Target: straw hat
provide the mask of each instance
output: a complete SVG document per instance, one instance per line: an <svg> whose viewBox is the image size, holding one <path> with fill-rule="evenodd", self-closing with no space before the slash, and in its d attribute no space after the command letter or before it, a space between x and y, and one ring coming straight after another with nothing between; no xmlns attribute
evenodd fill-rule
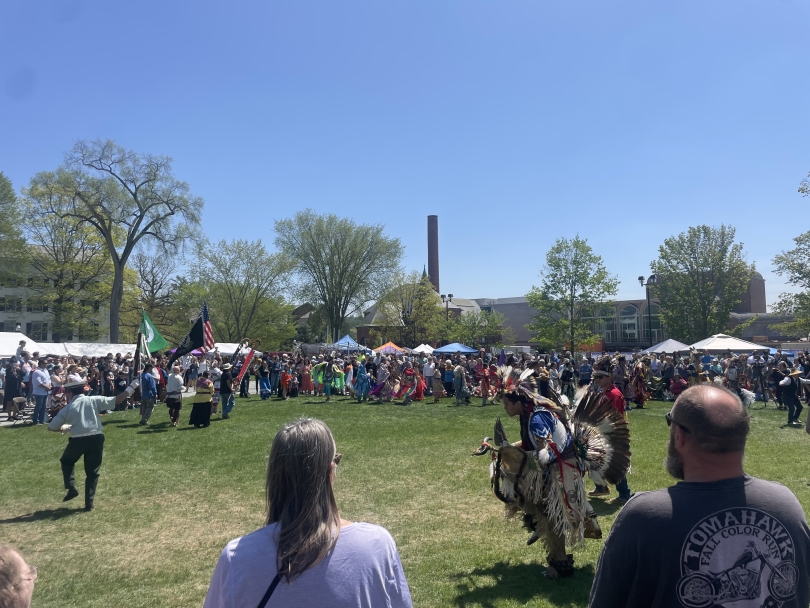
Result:
<svg viewBox="0 0 810 608"><path fill-rule="evenodd" d="M802 371L799 369L795 367L789 372L791 373L788 374L790 377L799 376L802 374Z"/></svg>

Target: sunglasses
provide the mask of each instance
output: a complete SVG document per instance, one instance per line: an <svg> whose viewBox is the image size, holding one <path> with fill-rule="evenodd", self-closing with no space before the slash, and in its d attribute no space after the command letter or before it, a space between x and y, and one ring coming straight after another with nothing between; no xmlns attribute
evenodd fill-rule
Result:
<svg viewBox="0 0 810 608"><path fill-rule="evenodd" d="M686 427L676 422L673 418L671 412L666 412L665 419L669 428L673 423L687 433L690 433L690 430Z"/></svg>

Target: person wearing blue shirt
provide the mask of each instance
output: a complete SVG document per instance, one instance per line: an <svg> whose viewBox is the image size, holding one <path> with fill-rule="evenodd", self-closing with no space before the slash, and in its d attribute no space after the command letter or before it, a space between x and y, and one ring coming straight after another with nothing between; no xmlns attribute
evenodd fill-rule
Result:
<svg viewBox="0 0 810 608"><path fill-rule="evenodd" d="M582 357L580 366L579 367L579 383L578 383L580 387L589 385L591 381L593 370L592 366L588 362L587 358Z"/></svg>
<svg viewBox="0 0 810 608"><path fill-rule="evenodd" d="M146 425L151 415L155 405L157 396L157 387L155 379L152 373L154 367L152 363L147 363L144 367L140 380L141 394L140 409L141 419L139 425Z"/></svg>

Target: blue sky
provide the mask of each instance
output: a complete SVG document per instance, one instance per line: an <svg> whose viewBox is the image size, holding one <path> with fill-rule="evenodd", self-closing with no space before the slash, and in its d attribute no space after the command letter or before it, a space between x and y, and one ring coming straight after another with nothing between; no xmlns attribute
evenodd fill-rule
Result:
<svg viewBox="0 0 810 608"><path fill-rule="evenodd" d="M557 237L584 236L620 281L619 298L643 298L636 276L647 273L663 239L698 224L731 224L766 281L769 304L784 290L783 280L772 274L771 259L809 227L806 201L796 189L810 169L810 78L810 4L796 0L582 1L578 2L443 0L220 2L151 1L131 2L5 0L0 6L0 116L0 167L19 189L38 171L54 169L76 139L111 138L129 149L173 156L176 175L205 199L204 232L211 238L259 238L272 247L274 220L308 207L384 226L406 244L406 268L420 270L426 261L426 215L439 214L442 291L468 297L523 296L537 281L546 251Z"/></svg>

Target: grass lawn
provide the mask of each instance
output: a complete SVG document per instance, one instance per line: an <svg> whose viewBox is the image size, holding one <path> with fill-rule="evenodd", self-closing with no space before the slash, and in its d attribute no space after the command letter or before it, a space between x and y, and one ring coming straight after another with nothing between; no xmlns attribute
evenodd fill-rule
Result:
<svg viewBox="0 0 810 608"><path fill-rule="evenodd" d="M424 402L408 406L357 404L343 397L328 403L308 397L287 401L262 401L255 397L239 399L229 421L214 417L210 429L171 428L165 406L158 406L149 427L139 427L135 410L105 415L105 455L94 512L84 514L82 496L65 506L59 461L66 439L41 427L0 428L0 542L14 545L40 570L33 601L34 608L200 606L220 551L226 542L264 524L263 486L270 441L282 424L303 415L321 418L331 427L343 458L336 482L338 504L345 519L377 523L389 529L398 544L415 606L442 607L585 606L602 542L591 540L575 552L576 575L563 581L545 580L541 543L526 547L528 535L517 522L504 521L502 506L490 493L486 458L470 457L484 435L491 435L495 417L504 414L500 407L448 407L449 398L436 405ZM809 505L807 436L802 428L782 428L788 414L770 407L752 412L752 429L747 455L746 472L783 483L796 494L807 512ZM634 465L629 480L633 492L655 489L672 484L662 467L668 430L663 417L672 404L651 402L648 409L630 412ZM604 532L608 531L618 509L594 499ZM503 420L510 440L518 439L517 420ZM83 493L84 475L80 464L77 468L78 488ZM180 422L186 424L191 407L185 405Z"/></svg>

